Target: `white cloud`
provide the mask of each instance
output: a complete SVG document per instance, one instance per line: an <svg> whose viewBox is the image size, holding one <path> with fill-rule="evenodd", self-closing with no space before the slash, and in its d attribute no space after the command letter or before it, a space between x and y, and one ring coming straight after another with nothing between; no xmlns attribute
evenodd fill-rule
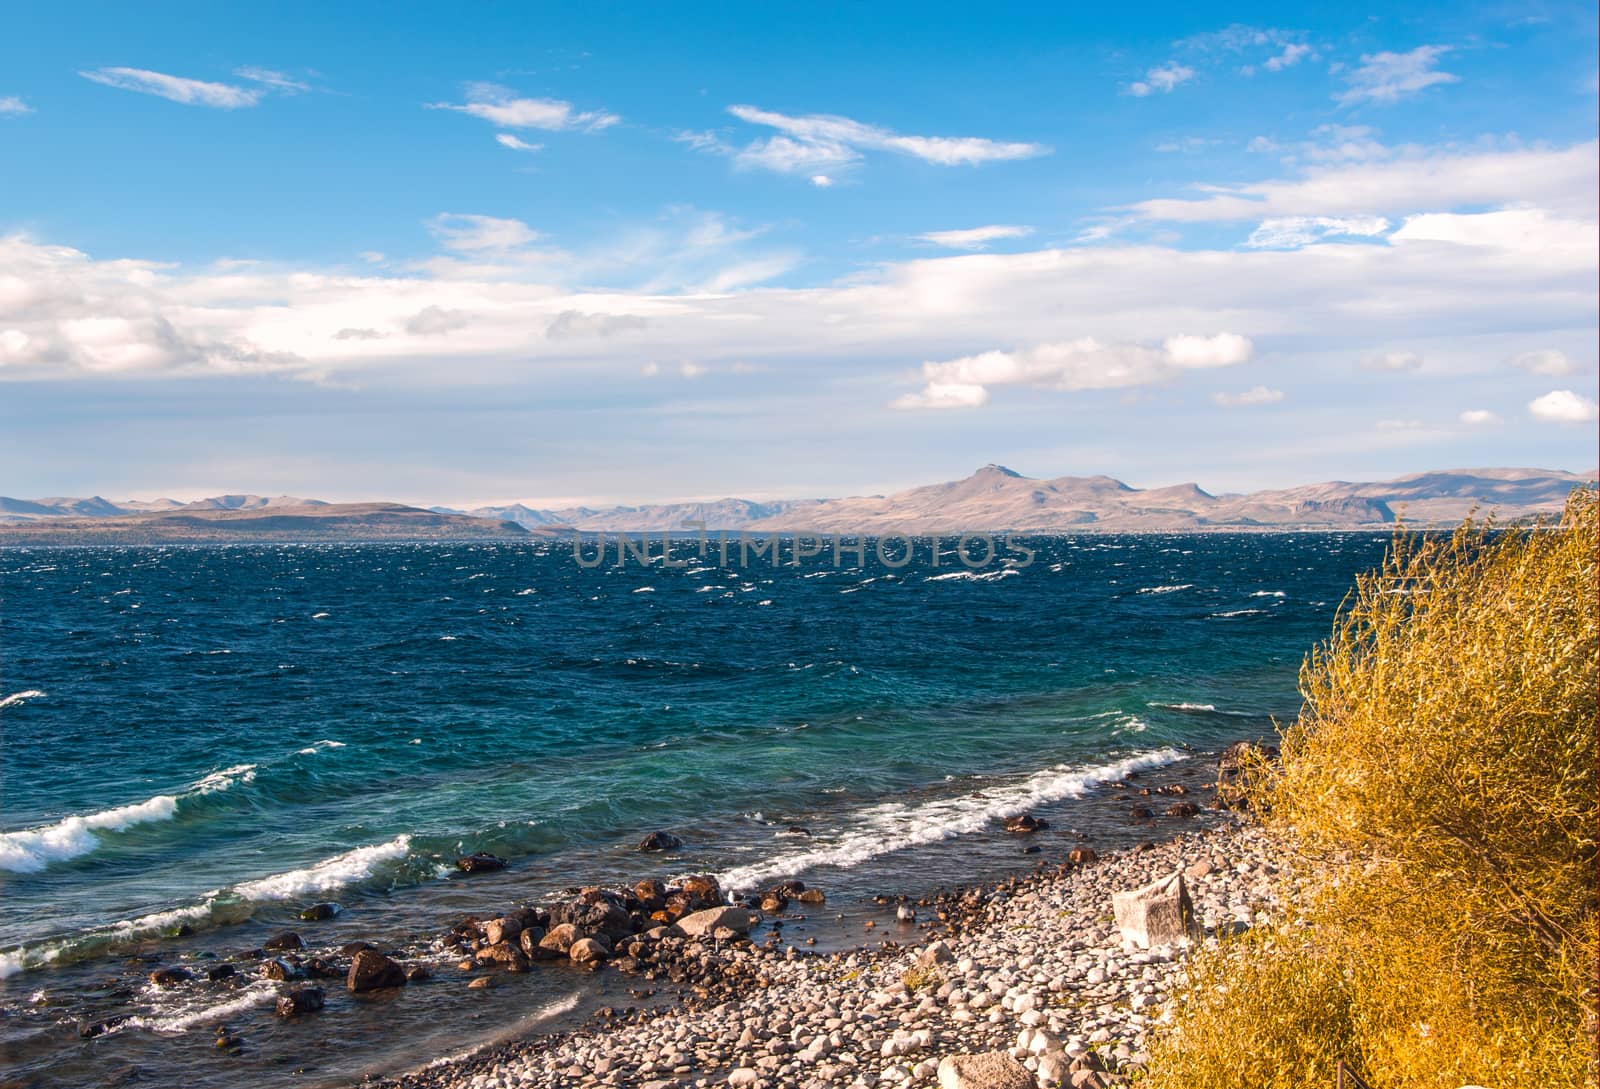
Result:
<svg viewBox="0 0 1600 1089"><path fill-rule="evenodd" d="M636 315L626 314L591 313L570 309L558 314L545 330L545 337L556 340L591 337L608 337L626 332L641 330L649 327L649 320Z"/></svg>
<svg viewBox="0 0 1600 1089"><path fill-rule="evenodd" d="M21 98L17 96L0 96L0 116L29 114L35 111Z"/></svg>
<svg viewBox="0 0 1600 1089"><path fill-rule="evenodd" d="M1460 412L1459 421L1470 426L1486 426L1500 423L1501 419L1498 415L1491 411L1483 409L1473 409Z"/></svg>
<svg viewBox="0 0 1600 1089"><path fill-rule="evenodd" d="M647 363L641 367L640 372L644 377L654 377L660 374L660 364L652 361Z"/></svg>
<svg viewBox="0 0 1600 1089"><path fill-rule="evenodd" d="M1596 420L1600 413L1595 401L1568 390L1555 390L1529 402L1527 409L1536 418L1555 423L1580 423Z"/></svg>
<svg viewBox="0 0 1600 1089"><path fill-rule="evenodd" d="M1289 216L1263 220L1252 232L1244 245L1254 248L1287 249L1309 245L1334 237L1374 237L1380 235L1390 227L1389 221L1382 217Z"/></svg>
<svg viewBox="0 0 1600 1089"><path fill-rule="evenodd" d="M951 409L981 407L989 402L989 391L982 385L940 382L929 382L920 392L904 394L890 402L890 407L898 410Z"/></svg>
<svg viewBox="0 0 1600 1089"><path fill-rule="evenodd" d="M1262 67L1268 71L1280 71L1295 66L1312 54L1312 49L1308 45L1296 43L1290 43L1285 45L1280 53L1263 62Z"/></svg>
<svg viewBox="0 0 1600 1089"><path fill-rule="evenodd" d="M1282 402L1286 395L1282 390L1267 387L1262 384L1238 393L1219 392L1212 394L1212 401L1224 407L1245 407Z"/></svg>
<svg viewBox="0 0 1600 1089"><path fill-rule="evenodd" d="M579 111L569 101L541 98L519 98L509 89L493 84L480 82L468 84L466 90L467 103L462 104L440 103L428 104L428 108L461 112L490 122L503 128L532 129L555 131L579 129L590 132L599 131L620 122L620 116L601 110Z"/></svg>
<svg viewBox="0 0 1600 1089"><path fill-rule="evenodd" d="M256 67L243 67L235 70L235 75L285 94L296 94L311 91L310 85L277 71Z"/></svg>
<svg viewBox="0 0 1600 1089"><path fill-rule="evenodd" d="M1379 419L1375 425L1378 430L1385 431L1414 431L1423 429L1426 425L1423 420L1413 418L1403 419L1390 419Z"/></svg>
<svg viewBox="0 0 1600 1089"><path fill-rule="evenodd" d="M1248 361L1254 347L1249 339L1235 334L1223 333L1212 336L1182 335L1170 337L1159 347L1136 343L1109 343L1090 336L1063 342L1046 342L1011 351L994 350L946 361L923 363L922 374L926 382L922 392L898 398L893 408L936 408L975 407L988 402L988 386L1019 385L1058 391L1122 388L1154 384L1188 370L1228 366Z"/></svg>
<svg viewBox="0 0 1600 1089"><path fill-rule="evenodd" d="M1570 358L1562 351L1553 349L1545 349L1520 353L1511 359L1511 365L1537 375L1552 376L1564 376L1572 373L1577 369Z"/></svg>
<svg viewBox="0 0 1600 1089"><path fill-rule="evenodd" d="M948 248L966 250L982 250L992 241L1025 237L1033 233L1033 228L1019 225L991 225L974 228L928 232L917 236L920 240Z"/></svg>
<svg viewBox="0 0 1600 1089"><path fill-rule="evenodd" d="M1346 77L1350 88L1335 97L1342 106L1370 102L1389 104L1435 85L1458 82L1460 77L1436 69L1441 56L1451 51L1449 46L1424 45L1405 53L1383 52L1363 56L1361 65L1351 70Z"/></svg>
<svg viewBox="0 0 1600 1089"><path fill-rule="evenodd" d="M544 145L525 141L515 135L507 133L498 133L495 138L500 145L512 150L527 152L538 152Z"/></svg>
<svg viewBox="0 0 1600 1089"><path fill-rule="evenodd" d="M1418 353L1409 351L1392 351L1364 359L1361 365L1363 369L1377 371L1387 371L1394 372L1419 370L1424 364L1424 357Z"/></svg>
<svg viewBox="0 0 1600 1089"><path fill-rule="evenodd" d="M152 71L125 67L107 67L78 73L86 79L112 87L156 96L180 103L224 109L232 109L256 106L264 94L264 90L179 77Z"/></svg>
<svg viewBox="0 0 1600 1089"><path fill-rule="evenodd" d="M1174 62L1170 62L1164 65L1148 70L1143 80L1134 82L1128 86L1127 93L1137 97L1144 97L1156 92L1169 93L1181 84L1193 78L1196 74L1194 69Z"/></svg>
<svg viewBox="0 0 1600 1089"><path fill-rule="evenodd" d="M776 129L778 133L736 149L713 134L684 133L678 138L700 150L730 155L738 166L801 174L826 177L861 160L865 151L876 151L902 154L941 166L973 165L1031 158L1050 153L1048 147L1036 143L999 141L983 138L903 135L882 127L835 115L788 115L748 105L733 105L727 111L744 122Z"/></svg>
<svg viewBox="0 0 1600 1089"><path fill-rule="evenodd" d="M471 254L502 253L529 245L540 237L520 220L467 214L441 213L426 223L430 232L448 249Z"/></svg>
<svg viewBox="0 0 1600 1089"><path fill-rule="evenodd" d="M693 379L702 376L707 373L707 369L704 365L690 361L685 361L679 365L679 374L686 379Z"/></svg>
<svg viewBox="0 0 1600 1089"><path fill-rule="evenodd" d="M827 188L833 186L834 182L830 176L823 174L816 174L809 179L812 185L821 188Z"/></svg>
<svg viewBox="0 0 1600 1089"><path fill-rule="evenodd" d="M1258 221L1287 216L1341 216L1399 214L1470 207L1532 206L1548 218L1575 216L1593 217L1600 183L1596 168L1597 144L1591 141L1564 148L1519 148L1466 151L1417 149L1381 162L1314 164L1303 169L1298 177L1224 186L1203 186L1203 195L1192 199L1160 198L1138 202L1129 210L1148 220L1176 222Z"/></svg>

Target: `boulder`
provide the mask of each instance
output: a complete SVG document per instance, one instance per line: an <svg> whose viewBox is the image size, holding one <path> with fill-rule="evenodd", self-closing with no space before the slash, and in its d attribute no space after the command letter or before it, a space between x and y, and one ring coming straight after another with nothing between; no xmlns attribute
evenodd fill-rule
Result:
<svg viewBox="0 0 1600 1089"><path fill-rule="evenodd" d="M555 955L552 951L544 949L540 944L547 933L544 927L530 926L523 929L519 936L519 944L525 955L534 960L543 959L549 959Z"/></svg>
<svg viewBox="0 0 1600 1089"><path fill-rule="evenodd" d="M520 948L508 942L500 942L492 945L487 945L477 951L474 957L478 963L499 963L514 969L526 967L527 958Z"/></svg>
<svg viewBox="0 0 1600 1089"><path fill-rule="evenodd" d="M1166 815L1171 817L1188 818L1196 816L1200 813L1200 807L1195 803L1186 801L1174 803L1165 810Z"/></svg>
<svg viewBox="0 0 1600 1089"><path fill-rule="evenodd" d="M152 971L148 977L151 983L160 987L171 987L194 979L193 975L188 969L181 967L166 967Z"/></svg>
<svg viewBox="0 0 1600 1089"><path fill-rule="evenodd" d="M479 852L471 855L458 858L456 863L457 869L466 874L474 874L499 871L505 869L507 865L507 860L486 852Z"/></svg>
<svg viewBox="0 0 1600 1089"><path fill-rule="evenodd" d="M638 882L633 886L632 894L639 903L642 911L648 914L662 909L665 905L667 890L665 885L660 881L652 878L648 878Z"/></svg>
<svg viewBox="0 0 1600 1089"><path fill-rule="evenodd" d="M956 958L946 942L941 939L931 943L922 950L918 957L918 964L925 967L954 962Z"/></svg>
<svg viewBox="0 0 1600 1089"><path fill-rule="evenodd" d="M723 897L722 891L715 877L708 875L695 875L683 879L679 884L680 891L689 897L694 907L701 908L717 906L722 903Z"/></svg>
<svg viewBox="0 0 1600 1089"><path fill-rule="evenodd" d="M1085 865L1094 863L1098 860L1098 856L1094 849L1089 847L1075 847L1068 854L1068 861L1075 865Z"/></svg>
<svg viewBox="0 0 1600 1089"><path fill-rule="evenodd" d="M319 987L300 987L280 996L277 1000L275 1010L279 1017L290 1018L321 1010L325 1003L325 992Z"/></svg>
<svg viewBox="0 0 1600 1089"><path fill-rule="evenodd" d="M604 934L613 939L625 937L634 933L633 919L625 908L610 895L595 891L557 905L551 911L551 921L555 924L572 924L587 935Z"/></svg>
<svg viewBox="0 0 1600 1089"><path fill-rule="evenodd" d="M516 942L523 928L521 919L511 916L491 920L483 924L484 941L492 945L496 945L506 942Z"/></svg>
<svg viewBox="0 0 1600 1089"><path fill-rule="evenodd" d="M1142 948L1176 944L1199 935L1192 904L1181 871L1137 889L1115 893L1112 898L1115 920L1124 940Z"/></svg>
<svg viewBox="0 0 1600 1089"><path fill-rule="evenodd" d="M583 938L573 943L569 950L569 956L574 962L583 963L602 961L608 957L610 952L604 944L593 938Z"/></svg>
<svg viewBox="0 0 1600 1089"><path fill-rule="evenodd" d="M402 986L406 981L404 969L397 963L376 950L363 950L354 956L346 981L347 988L352 992L359 993L380 989Z"/></svg>
<svg viewBox="0 0 1600 1089"><path fill-rule="evenodd" d="M1036 1089L1036 1078L1028 1069L1004 1052L949 1055L941 1061L937 1070L939 1089Z"/></svg>
<svg viewBox="0 0 1600 1089"><path fill-rule="evenodd" d="M638 845L638 850L648 852L657 852L673 850L683 846L683 841L674 835L665 831L657 830L650 833L643 838Z"/></svg>
<svg viewBox="0 0 1600 1089"><path fill-rule="evenodd" d="M299 918L304 921L323 921L333 918L341 909L339 905L331 902L323 902L308 906L299 913Z"/></svg>
<svg viewBox="0 0 1600 1089"><path fill-rule="evenodd" d="M1007 818L1004 823L1005 830L1014 834L1029 834L1050 828L1048 821L1033 816L1028 814Z"/></svg>
<svg viewBox="0 0 1600 1089"><path fill-rule="evenodd" d="M208 981L216 981L232 977L238 972L234 965L225 963L211 966L205 972Z"/></svg>
<svg viewBox="0 0 1600 1089"><path fill-rule="evenodd" d="M694 937L709 935L719 927L724 927L738 934L748 933L753 921L751 913L745 909L730 906L713 908L696 912L679 919L675 925L687 936Z"/></svg>
<svg viewBox="0 0 1600 1089"><path fill-rule="evenodd" d="M824 903L826 898L822 890L813 888L809 888L800 892L797 897L798 902L808 905L819 905Z"/></svg>
<svg viewBox="0 0 1600 1089"><path fill-rule="evenodd" d="M269 938L263 943L262 948L275 951L293 951L303 949L305 944L302 938L296 933L292 931L284 931Z"/></svg>
<svg viewBox="0 0 1600 1089"><path fill-rule="evenodd" d="M539 941L540 948L563 955L569 954L572 945L587 936L572 923L559 923L551 928Z"/></svg>
<svg viewBox="0 0 1600 1089"><path fill-rule="evenodd" d="M276 981L287 981L298 977L300 973L297 967L280 958L272 958L262 962L260 966L260 974L264 979Z"/></svg>

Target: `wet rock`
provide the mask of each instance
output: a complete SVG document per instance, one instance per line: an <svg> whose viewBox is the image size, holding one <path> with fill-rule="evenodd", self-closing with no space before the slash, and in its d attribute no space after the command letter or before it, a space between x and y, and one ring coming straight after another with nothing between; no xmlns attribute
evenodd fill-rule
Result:
<svg viewBox="0 0 1600 1089"><path fill-rule="evenodd" d="M683 879L679 884L680 891L690 898L691 902L695 907L704 908L716 906L722 903L723 897L722 891L715 877L708 875L695 875Z"/></svg>
<svg viewBox="0 0 1600 1089"><path fill-rule="evenodd" d="M570 959L578 963L586 963L602 961L609 957L611 951L596 938L582 938L572 944L569 950Z"/></svg>
<svg viewBox="0 0 1600 1089"><path fill-rule="evenodd" d="M550 917L554 924L572 924L587 935L604 934L615 940L634 933L633 919L623 906L612 896L596 890L560 904L552 909Z"/></svg>
<svg viewBox="0 0 1600 1089"><path fill-rule="evenodd" d="M673 850L683 846L683 840L668 832L657 830L650 833L643 838L638 845L638 850L646 852L657 852Z"/></svg>
<svg viewBox="0 0 1600 1089"><path fill-rule="evenodd" d="M551 928L539 941L540 948L563 956L569 954L572 945L587 936L572 923L559 923Z"/></svg>
<svg viewBox="0 0 1600 1089"><path fill-rule="evenodd" d="M283 958L272 958L262 962L259 971L262 978L275 981L287 981L297 978L300 974L298 968Z"/></svg>
<svg viewBox="0 0 1600 1089"><path fill-rule="evenodd" d="M182 967L166 967L152 971L148 977L151 983L160 987L172 987L194 979L193 973Z"/></svg>
<svg viewBox="0 0 1600 1089"><path fill-rule="evenodd" d="M1092 847L1074 847L1068 854L1068 861L1075 865L1088 865L1098 861L1098 855Z"/></svg>
<svg viewBox="0 0 1600 1089"><path fill-rule="evenodd" d="M457 869L466 874L475 874L499 871L505 869L507 865L507 860L486 852L479 852L471 855L458 858L456 863Z"/></svg>
<svg viewBox="0 0 1600 1089"><path fill-rule="evenodd" d="M1035 817L1031 813L1007 818L1003 824L1006 831L1015 834L1029 834L1048 829L1049 825L1048 821Z"/></svg>
<svg viewBox="0 0 1600 1089"><path fill-rule="evenodd" d="M1165 811L1166 815L1170 817L1189 818L1198 815L1201 811L1197 804L1185 801L1172 804Z"/></svg>
<svg viewBox="0 0 1600 1089"><path fill-rule="evenodd" d="M321 1010L325 1003L325 993L321 987L300 987L292 990L277 999L275 1011L278 1017L290 1018Z"/></svg>
<svg viewBox="0 0 1600 1089"><path fill-rule="evenodd" d="M528 959L521 949L508 942L501 942L492 945L488 945L476 951L475 958L479 964L498 963L514 969L526 968Z"/></svg>
<svg viewBox="0 0 1600 1089"><path fill-rule="evenodd" d="M542 947L541 943L547 932L542 926L531 926L523 929L519 936L519 945L526 956L533 960L548 959L556 954Z"/></svg>
<svg viewBox="0 0 1600 1089"><path fill-rule="evenodd" d="M638 881L632 888L633 895L639 903L641 908L646 914L659 910L665 906L667 888L661 881L651 878Z"/></svg>
<svg viewBox="0 0 1600 1089"><path fill-rule="evenodd" d="M808 888L798 894L797 899L800 903L810 905L819 905L824 903L826 898L822 890L812 888Z"/></svg>
<svg viewBox="0 0 1600 1089"><path fill-rule="evenodd" d="M492 978L489 976L481 976L470 981L467 985L469 989L486 989L492 986Z"/></svg>
<svg viewBox="0 0 1600 1089"><path fill-rule="evenodd" d="M81 1023L79 1027L79 1036L83 1039L90 1039L100 1036L127 1021L131 1015L123 1014L114 1016L98 1021Z"/></svg>
<svg viewBox="0 0 1600 1089"><path fill-rule="evenodd" d="M1147 821L1153 819L1154 814L1150 809L1144 806L1133 806L1128 810L1128 815L1131 820L1138 821Z"/></svg>
<svg viewBox="0 0 1600 1089"><path fill-rule="evenodd" d="M808 828L798 825L789 825L786 830L788 834L800 836L810 836L811 834Z"/></svg>
<svg viewBox="0 0 1600 1089"><path fill-rule="evenodd" d="M319 956L315 956L306 959L301 967L304 974L316 978L324 978L328 979L339 978L345 975L348 969L347 965L341 964Z"/></svg>
<svg viewBox="0 0 1600 1089"><path fill-rule="evenodd" d="M271 951L296 951L304 948L305 944L302 938L296 933L292 931L284 931L269 938L263 943L262 948Z"/></svg>
<svg viewBox="0 0 1600 1089"><path fill-rule="evenodd" d="M354 941L346 944L340 947L339 951L342 956L353 956L367 950L377 950L378 947L366 941Z"/></svg>
<svg viewBox="0 0 1600 1089"><path fill-rule="evenodd" d="M408 983L416 983L426 981L432 978L432 971L425 965L416 964L407 966L405 970L406 979Z"/></svg>
<svg viewBox="0 0 1600 1089"><path fill-rule="evenodd" d="M1196 934L1193 908L1182 873L1174 873L1137 889L1114 893L1113 904L1116 924L1124 940L1146 949L1160 945L1176 945Z"/></svg>
<svg viewBox="0 0 1600 1089"><path fill-rule="evenodd" d="M352 961L346 980L347 989L356 993L401 986L406 982L405 972L401 966L383 954L371 949L358 952Z"/></svg>
<svg viewBox="0 0 1600 1089"><path fill-rule="evenodd" d="M491 945L496 945L517 940L523 928L522 920L512 915L491 920L483 924L483 940Z"/></svg>
<svg viewBox="0 0 1600 1089"><path fill-rule="evenodd" d="M323 902L308 906L299 913L299 918L304 921L325 921L332 918L342 910L338 904L330 902Z"/></svg>
<svg viewBox="0 0 1600 1089"><path fill-rule="evenodd" d="M948 1056L941 1061L937 1069L939 1089L1036 1089L1035 1077L1028 1069L1003 1051L977 1054L960 1054Z"/></svg>
<svg viewBox="0 0 1600 1089"><path fill-rule="evenodd" d="M216 981L232 977L238 973L235 966L231 964L218 964L208 968L205 973L208 981Z"/></svg>

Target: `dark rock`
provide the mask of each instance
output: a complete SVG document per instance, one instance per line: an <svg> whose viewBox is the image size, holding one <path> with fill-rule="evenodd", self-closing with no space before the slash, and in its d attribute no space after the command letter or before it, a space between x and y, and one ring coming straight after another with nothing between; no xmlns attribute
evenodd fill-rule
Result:
<svg viewBox="0 0 1600 1089"><path fill-rule="evenodd" d="M512 968L526 968L528 959L520 949L508 942L502 942L488 945L477 951L475 958L478 963L499 963Z"/></svg>
<svg viewBox="0 0 1600 1089"><path fill-rule="evenodd" d="M723 901L722 891L715 877L708 875L695 875L683 879L679 884L680 891L689 898L694 908L703 908L721 905Z"/></svg>
<svg viewBox="0 0 1600 1089"><path fill-rule="evenodd" d="M647 914L660 910L665 906L667 892L666 887L663 883L655 879L645 879L638 882L633 886L632 894L639 903L641 911Z"/></svg>
<svg viewBox="0 0 1600 1089"><path fill-rule="evenodd" d="M182 967L166 967L152 971L148 977L151 983L161 987L172 987L194 979L193 973Z"/></svg>
<svg viewBox="0 0 1600 1089"><path fill-rule="evenodd" d="M299 913L299 919L306 921L323 921L333 918L341 909L339 905L331 902L324 902L311 905Z"/></svg>
<svg viewBox="0 0 1600 1089"><path fill-rule="evenodd" d="M282 958L272 958L262 962L260 966L260 974L264 979L278 981L285 981L297 978L300 974L297 968Z"/></svg>
<svg viewBox="0 0 1600 1089"><path fill-rule="evenodd" d="M1153 814L1151 810L1144 806L1132 806L1129 811L1129 818L1135 821L1146 821L1153 819Z"/></svg>
<svg viewBox="0 0 1600 1089"><path fill-rule="evenodd" d="M405 973L408 983L415 983L425 981L432 978L432 973L430 969L424 965L409 965L405 970Z"/></svg>
<svg viewBox="0 0 1600 1089"><path fill-rule="evenodd" d="M811 834L808 828L798 825L791 825L787 827L786 832L790 834L802 836L810 836Z"/></svg>
<svg viewBox="0 0 1600 1089"><path fill-rule="evenodd" d="M354 941L346 944L340 947L339 951L341 955L348 956L353 956L367 950L376 950L378 947L368 942L362 941Z"/></svg>
<svg viewBox="0 0 1600 1089"><path fill-rule="evenodd" d="M675 835L659 830L650 832L638 844L639 851L657 852L677 849L683 845L683 841Z"/></svg>
<svg viewBox="0 0 1600 1089"><path fill-rule="evenodd" d="M484 941L492 945L516 941L523 928L522 919L512 916L508 916L491 920L483 924Z"/></svg>
<svg viewBox="0 0 1600 1089"><path fill-rule="evenodd" d="M826 897L822 890L811 888L807 888L799 893L796 898L800 903L810 905L815 905L824 904Z"/></svg>
<svg viewBox="0 0 1600 1089"><path fill-rule="evenodd" d="M216 981L232 977L237 973L234 965L225 963L212 966L206 970L206 978L210 981Z"/></svg>
<svg viewBox="0 0 1600 1089"><path fill-rule="evenodd" d="M1004 823L1005 830L1015 834L1029 834L1049 828L1048 821L1035 817L1030 814L1008 817Z"/></svg>
<svg viewBox="0 0 1600 1089"><path fill-rule="evenodd" d="M1068 861L1075 865L1085 865L1095 863L1099 857L1092 847L1083 846L1074 848L1068 853Z"/></svg>
<svg viewBox="0 0 1600 1089"><path fill-rule="evenodd" d="M1197 804L1185 801L1174 803L1165 810L1166 815L1172 817L1186 818L1198 815L1201 810Z"/></svg>
<svg viewBox="0 0 1600 1089"><path fill-rule="evenodd" d="M321 987L300 987L292 990L278 998L276 1004L276 1013L279 1017L290 1018L321 1010L325 1003L325 993Z"/></svg>
<svg viewBox="0 0 1600 1089"><path fill-rule="evenodd" d="M267 950L274 951L296 951L304 948L305 944L302 938L296 933L292 931L284 931L266 940L262 947Z"/></svg>
<svg viewBox="0 0 1600 1089"><path fill-rule="evenodd" d="M98 1021L81 1023L79 1027L79 1036L83 1039L92 1039L105 1033L127 1021L131 1015L123 1014L114 1016Z"/></svg>
<svg viewBox="0 0 1600 1089"><path fill-rule="evenodd" d="M405 973L400 965L377 951L368 949L355 954L345 983L350 991L358 993L379 989L401 986L406 982Z"/></svg>
<svg viewBox="0 0 1600 1089"><path fill-rule="evenodd" d="M551 951L543 949L540 943L547 933L544 927L530 926L523 929L519 936L519 943L525 955L531 959L549 959L554 955Z"/></svg>
<svg viewBox="0 0 1600 1089"><path fill-rule="evenodd" d="M458 858L456 864L460 871L469 874L493 872L505 869L507 865L507 860L486 852L480 852L467 856Z"/></svg>
<svg viewBox="0 0 1600 1089"><path fill-rule="evenodd" d="M614 939L629 936L635 931L632 917L615 897L600 890L590 890L551 909L550 917L552 924L571 924L588 935L603 934Z"/></svg>
<svg viewBox="0 0 1600 1089"><path fill-rule="evenodd" d="M348 970L348 966L322 957L311 957L306 960L302 966L305 974L317 978L339 978L345 976Z"/></svg>

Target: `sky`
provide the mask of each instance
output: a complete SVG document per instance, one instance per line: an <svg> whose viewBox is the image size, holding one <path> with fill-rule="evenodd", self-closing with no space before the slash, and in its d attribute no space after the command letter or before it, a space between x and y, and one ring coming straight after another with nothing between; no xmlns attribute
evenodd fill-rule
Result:
<svg viewBox="0 0 1600 1089"><path fill-rule="evenodd" d="M861 495L960 477L991 461L1032 476L1109 474L1142 487L1192 481L1221 492L1470 466L1595 467L1597 379L1597 29L1593 4L1292 5L616 4L340 5L80 4L12 5L0 33L0 494L189 498L239 492L462 505Z"/></svg>

